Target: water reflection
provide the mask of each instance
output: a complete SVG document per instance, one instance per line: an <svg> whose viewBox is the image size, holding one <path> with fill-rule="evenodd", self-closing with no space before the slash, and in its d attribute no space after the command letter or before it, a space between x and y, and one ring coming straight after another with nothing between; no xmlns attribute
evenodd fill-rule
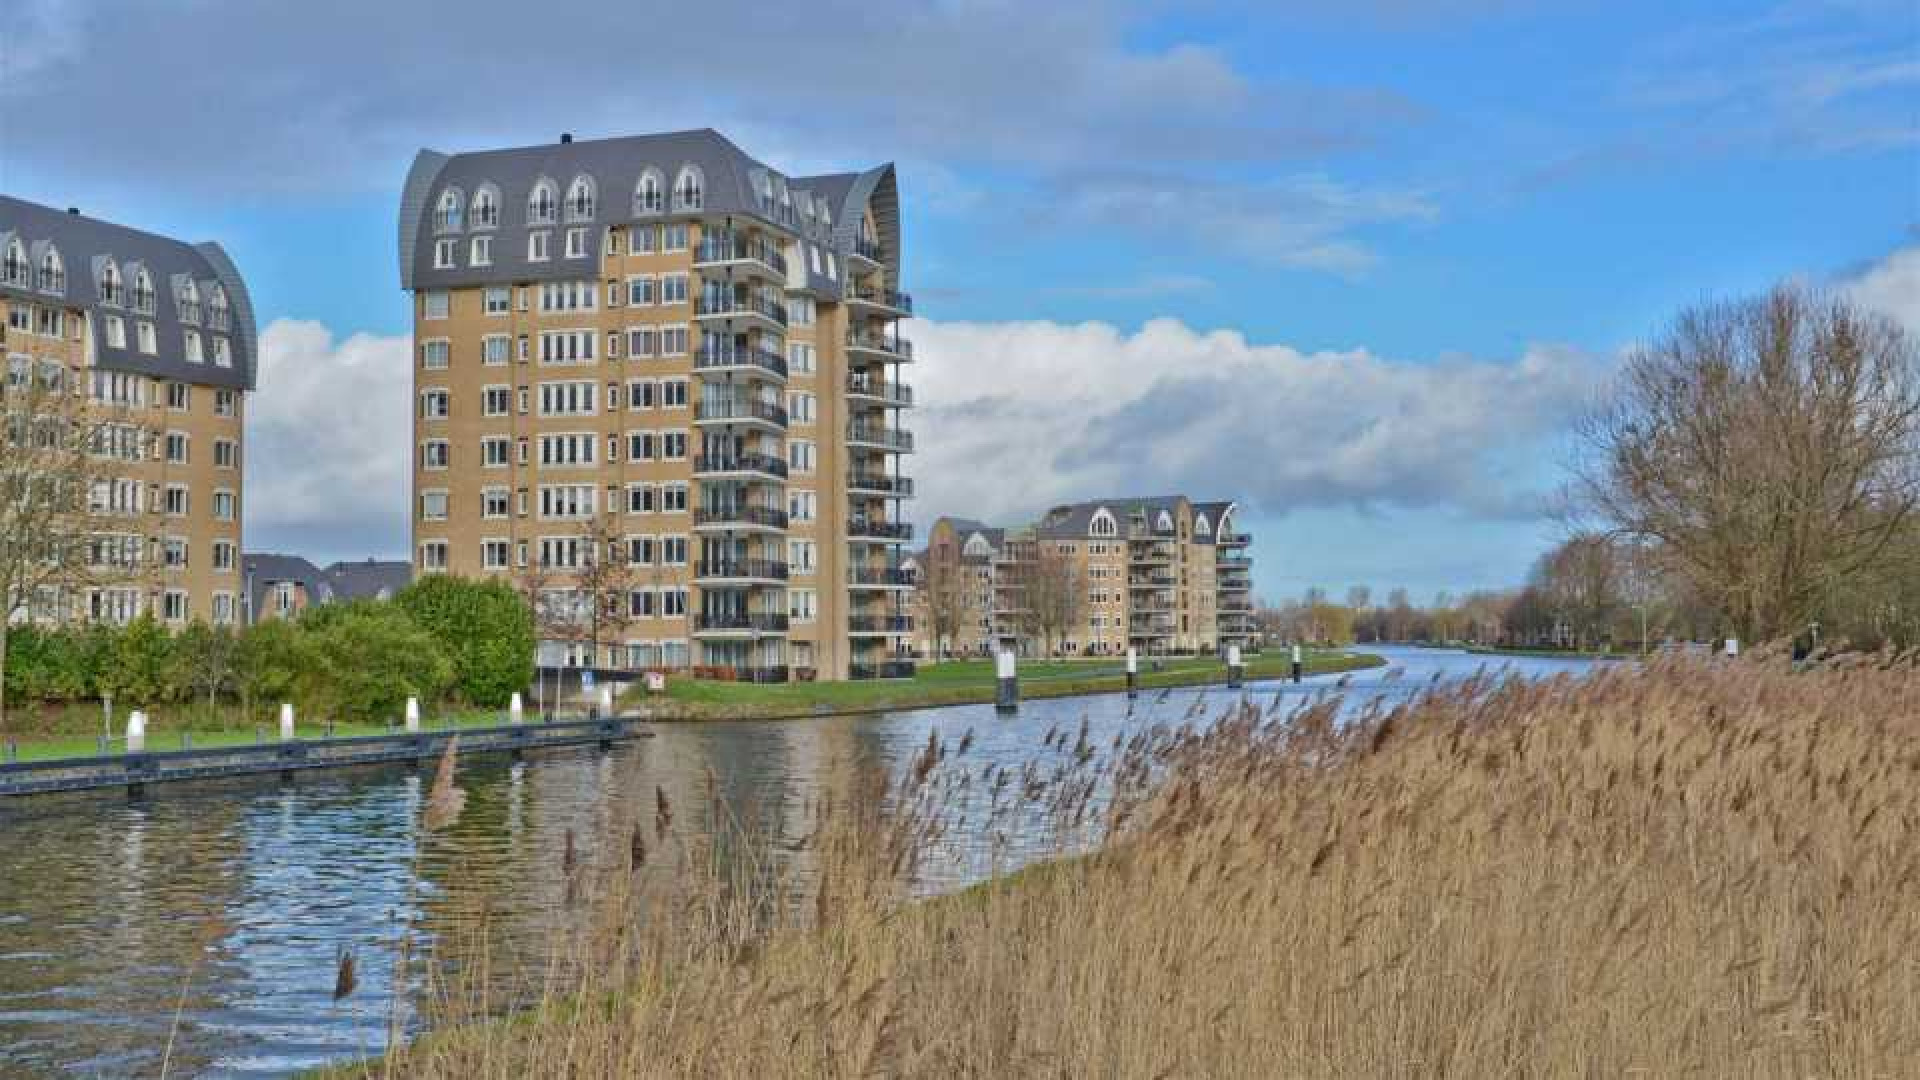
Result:
<svg viewBox="0 0 1920 1080"><path fill-rule="evenodd" d="M783 874L802 880L812 871L800 843L823 791L842 790L861 769L905 769L934 730L951 743L971 731L974 769L1059 765L1084 723L1089 743L1103 749L1155 722L1216 714L1239 695L1210 688L1027 703L1015 718L971 706L817 721L670 726L608 753L557 751L519 763L495 758L462 766L467 805L457 825L423 840L416 830L425 779L397 767L305 778L289 788L267 780L168 786L137 803L112 794L45 797L0 804L0 1075L155 1073L164 1054L174 1075L273 1075L380 1050L392 1023L397 947L408 925L419 927L418 947L485 934L490 977L504 986L534 983L583 909L569 897L568 836L575 878L626 865L633 829L651 830L657 791L666 794L678 835L712 835L715 814L730 814L773 844ZM1034 809L988 824L985 792L974 786L969 812L930 867L934 887L965 881L1055 850L1050 820ZM1481 669L1486 659L1440 651L1394 650L1393 671L1351 677L1349 701L1404 694ZM341 1003L332 1000L336 955L344 947L358 960L358 989ZM1276 692L1291 700L1330 691L1332 679L1297 687L1255 683L1247 693L1264 703ZM1528 659L1497 663L1526 676L1583 670L1584 662Z"/></svg>

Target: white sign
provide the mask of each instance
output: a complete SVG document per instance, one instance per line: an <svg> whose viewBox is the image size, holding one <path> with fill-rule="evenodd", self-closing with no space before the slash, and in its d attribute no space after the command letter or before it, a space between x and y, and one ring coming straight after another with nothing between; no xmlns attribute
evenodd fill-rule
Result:
<svg viewBox="0 0 1920 1080"><path fill-rule="evenodd" d="M658 672L647 672L646 677L646 685L649 692L661 692L665 690L666 680L664 673Z"/></svg>
<svg viewBox="0 0 1920 1080"><path fill-rule="evenodd" d="M593 671L589 669L583 669L581 673L581 684L583 691L593 689L595 685L595 680Z"/></svg>

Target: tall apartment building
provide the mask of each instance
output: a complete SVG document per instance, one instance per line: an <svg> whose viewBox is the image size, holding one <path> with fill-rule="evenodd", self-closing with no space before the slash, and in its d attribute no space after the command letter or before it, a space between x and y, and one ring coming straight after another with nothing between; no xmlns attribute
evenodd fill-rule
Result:
<svg viewBox="0 0 1920 1080"><path fill-rule="evenodd" d="M969 519L939 518L930 531L928 547L908 564L920 586L913 604L918 613L916 645L925 655L981 653L1007 647L1028 655L1044 647L1036 633L1030 597L1037 564L1053 566L1077 593L1073 624L1060 633L1056 648L1068 654L1116 655L1131 647L1146 655L1214 652L1253 640L1250 536L1237 530L1232 502L1195 502L1183 496L1097 500L1054 507L1035 524L997 529ZM959 613L960 630L949 642L932 639L933 606L944 603ZM938 589L960 599L935 599Z"/></svg>
<svg viewBox="0 0 1920 1080"><path fill-rule="evenodd" d="M710 129L459 154L419 153L406 180L399 221L400 276L415 305L413 526L416 572L506 576L545 591L564 608L586 602L582 573L602 559L629 580L619 639L599 646L555 634L542 644L545 662L636 668L722 667L741 680L909 676L907 592L899 554L912 537L900 508L913 489L900 464L914 442L899 420L914 398L898 374L913 354L897 325L912 309L900 286L900 211L894 168L812 177L784 176Z"/></svg>
<svg viewBox="0 0 1920 1080"><path fill-rule="evenodd" d="M110 476L89 492L89 510L99 526L88 542L86 583L34 598L30 617L48 622L85 619L123 623L146 611L175 626L199 617L215 623L236 623L240 615L244 420L246 399L256 380L256 332L247 288L224 250L215 243L193 244L0 195L0 342L10 387L37 378L47 385L83 386L107 427L100 435L102 457L111 461Z"/></svg>

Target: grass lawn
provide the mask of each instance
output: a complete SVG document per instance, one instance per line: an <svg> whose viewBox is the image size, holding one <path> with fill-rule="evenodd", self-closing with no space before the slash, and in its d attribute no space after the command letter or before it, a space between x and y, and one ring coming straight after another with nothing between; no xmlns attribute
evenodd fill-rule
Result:
<svg viewBox="0 0 1920 1080"><path fill-rule="evenodd" d="M664 719L743 718L988 702L994 699L994 662L988 658L922 664L912 679L775 684L767 685L670 677L664 699L635 690L625 704L650 706ZM1124 690L1124 659L1112 657L1096 658L1021 662L1019 674L1023 699ZM1140 685L1147 689L1225 682L1225 664L1212 657L1166 657L1156 672L1151 658L1141 659ZM1307 674L1319 675L1367 668L1384 663L1378 656L1335 650L1307 651L1303 665ZM1290 671L1291 657L1285 649L1247 657L1248 679L1282 677Z"/></svg>
<svg viewBox="0 0 1920 1080"><path fill-rule="evenodd" d="M150 723L147 740L148 752L172 751L182 749L182 731L190 732L192 748L199 749L253 744L256 740L278 742L278 721L261 724L257 733L253 727L217 727L168 725L163 718ZM13 736L20 762L96 757L100 754L98 730L91 734L26 734ZM423 719L423 727L429 730L493 726L507 722L503 712L469 712ZM392 734L395 730L380 724L335 723L332 737L353 737ZM296 723L296 738L319 739L328 736L324 724ZM115 716L115 739L109 745L109 754L124 754L124 712ZM7 759L0 748L0 762Z"/></svg>

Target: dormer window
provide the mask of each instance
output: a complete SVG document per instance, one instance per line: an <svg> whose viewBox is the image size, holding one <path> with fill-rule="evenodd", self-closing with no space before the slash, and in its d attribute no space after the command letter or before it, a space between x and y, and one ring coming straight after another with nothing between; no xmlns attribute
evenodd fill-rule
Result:
<svg viewBox="0 0 1920 1080"><path fill-rule="evenodd" d="M150 315L155 313L156 295L152 279L148 271L143 267L136 272L133 290L133 306L137 312Z"/></svg>
<svg viewBox="0 0 1920 1080"><path fill-rule="evenodd" d="M658 214L664 210L664 181L658 170L648 169L642 173L635 190L634 201L634 215Z"/></svg>
<svg viewBox="0 0 1920 1080"><path fill-rule="evenodd" d="M543 180L536 184L529 198L528 209L529 224L550 224L555 221L557 213L557 201L553 184Z"/></svg>
<svg viewBox="0 0 1920 1080"><path fill-rule="evenodd" d="M182 281L178 288L176 298L179 320L188 323L200 323L201 313L198 290L192 279Z"/></svg>
<svg viewBox="0 0 1920 1080"><path fill-rule="evenodd" d="M17 238L8 242L3 259L0 259L0 279L9 284L24 287L29 284L29 265L25 249Z"/></svg>
<svg viewBox="0 0 1920 1080"><path fill-rule="evenodd" d="M457 189L448 189L441 194L434 215L434 230L439 233L461 231L463 227L463 197Z"/></svg>
<svg viewBox="0 0 1920 1080"><path fill-rule="evenodd" d="M686 165L681 171L675 184L674 193L674 210L679 211L698 211L704 208L704 181L699 169L691 165Z"/></svg>
<svg viewBox="0 0 1920 1080"><path fill-rule="evenodd" d="M42 291L54 293L64 293L66 286L66 277L64 265L56 248L49 246L41 261L39 287Z"/></svg>
<svg viewBox="0 0 1920 1080"><path fill-rule="evenodd" d="M210 323L212 328L223 332L230 330L231 323L229 298L224 286L215 284L210 297Z"/></svg>
<svg viewBox="0 0 1920 1080"><path fill-rule="evenodd" d="M120 272L116 263L109 258L102 267L100 283L101 298L104 303L117 306L124 303L124 290Z"/></svg>
<svg viewBox="0 0 1920 1080"><path fill-rule="evenodd" d="M183 330L183 343L185 359L190 363L201 364L205 362L205 358L201 336L196 330Z"/></svg>
<svg viewBox="0 0 1920 1080"><path fill-rule="evenodd" d="M584 174L575 178L569 188L566 206L569 221L583 221L592 220L595 212L595 191L592 179Z"/></svg>
<svg viewBox="0 0 1920 1080"><path fill-rule="evenodd" d="M490 184L480 188L473 197L470 219L473 228L494 228L498 226L499 214L499 196Z"/></svg>

